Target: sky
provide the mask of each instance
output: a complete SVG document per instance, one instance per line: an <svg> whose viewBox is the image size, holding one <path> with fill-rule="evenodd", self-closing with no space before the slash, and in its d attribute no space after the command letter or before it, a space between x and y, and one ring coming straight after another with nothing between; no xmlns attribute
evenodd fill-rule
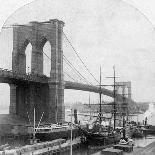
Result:
<svg viewBox="0 0 155 155"><path fill-rule="evenodd" d="M0 27L5 26L9 26L15 23L21 24L25 24L31 21L44 21L57 18L65 22L64 32L68 37L72 44L79 54L82 59L97 79L99 79L99 67L102 67L102 84L109 84L113 81L105 77L113 75L113 64L116 68L116 72L119 77L118 81L131 81L132 85L132 98L136 101L155 101L155 72L154 68L155 64L155 33L154 29L155 21L155 4L154 0L95 0L75 0L77 1L69 0L39 0L35 1L29 0L0 0ZM1 55L0 60L0 68L7 68L11 69L12 36L12 29L2 29L0 37L0 51ZM75 56L75 54L64 38L64 54L73 65L90 81L95 85L98 85L88 73L80 62ZM79 101L88 102L89 94L88 92L65 90L65 102L74 102ZM9 103L9 85L0 85L0 94L2 97L0 101L4 112ZM98 94L91 93L91 100L93 103L98 101ZM74 75L65 63L64 66L65 71L72 75ZM44 51L49 54L50 45L47 43L44 48ZM28 45L26 52L30 58L30 52L31 46ZM49 73L48 64L47 66L49 60L46 60L45 66L48 73ZM30 2L33 2L28 5L24 5ZM104 96L105 101L108 98ZM27 60L27 64L31 62ZM65 76L65 80L68 80Z"/></svg>

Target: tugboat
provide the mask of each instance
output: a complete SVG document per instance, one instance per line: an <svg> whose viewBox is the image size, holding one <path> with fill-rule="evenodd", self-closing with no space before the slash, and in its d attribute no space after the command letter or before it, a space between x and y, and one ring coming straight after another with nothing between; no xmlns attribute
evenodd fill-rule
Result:
<svg viewBox="0 0 155 155"><path fill-rule="evenodd" d="M111 116L111 117L103 117L101 103L101 84L101 67L100 69L100 92L99 94L100 98L99 111L98 116L96 120L92 125L93 125L93 128L90 130L82 129L80 126L79 128L83 134L85 138L85 143L89 145L87 146L102 147L100 146L104 147L108 145L113 144L120 141L121 137L121 134L115 130L116 122L116 103L115 84L115 67L114 70L114 85L111 86L114 86L114 103L112 104L113 106L113 112ZM102 125L102 120L105 119L103 120L109 119L107 120L112 120L112 116L113 116L114 123L114 127L108 126L106 126Z"/></svg>
<svg viewBox="0 0 155 155"><path fill-rule="evenodd" d="M34 109L34 124L33 126L29 126L29 133L31 137L30 141L31 145L33 143L37 143L37 141L43 142L50 141L58 139L63 139L67 140L71 138L70 132L71 132L70 126L69 123L63 123L65 124L60 123L54 124L44 124L40 125L40 123L42 119L44 112L42 115L38 124L39 125L36 125L35 118L35 107ZM75 138L79 137L79 132L78 128L73 127L72 130L72 131L73 136L71 137Z"/></svg>

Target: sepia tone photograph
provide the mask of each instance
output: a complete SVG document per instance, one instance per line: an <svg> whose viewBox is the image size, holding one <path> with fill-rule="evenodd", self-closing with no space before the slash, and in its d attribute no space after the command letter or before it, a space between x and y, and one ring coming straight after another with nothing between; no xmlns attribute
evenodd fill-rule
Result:
<svg viewBox="0 0 155 155"><path fill-rule="evenodd" d="M34 155L52 154L55 155L155 155L155 64L155 0L59 0L0 0L0 110L0 155Z"/></svg>

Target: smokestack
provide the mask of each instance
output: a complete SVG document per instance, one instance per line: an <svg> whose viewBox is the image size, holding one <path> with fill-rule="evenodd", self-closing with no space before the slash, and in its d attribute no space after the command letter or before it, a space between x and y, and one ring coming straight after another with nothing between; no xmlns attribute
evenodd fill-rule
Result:
<svg viewBox="0 0 155 155"><path fill-rule="evenodd" d="M77 109L74 109L74 123L77 124L78 124L77 113Z"/></svg>

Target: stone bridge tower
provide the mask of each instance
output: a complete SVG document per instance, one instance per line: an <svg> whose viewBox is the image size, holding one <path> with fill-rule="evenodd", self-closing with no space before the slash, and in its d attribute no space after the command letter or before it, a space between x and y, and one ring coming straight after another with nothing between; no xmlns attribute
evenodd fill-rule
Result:
<svg viewBox="0 0 155 155"><path fill-rule="evenodd" d="M120 94L124 96L122 99L122 101L119 105L118 103L118 108L120 108L119 111L121 111L123 114L124 112L127 114L125 114L127 118L126 118L128 122L129 108L130 103L131 105L131 99L132 101L131 96L131 82L129 81L127 82L116 82L116 91L119 95ZM123 99L125 96L126 98L125 100ZM117 102L119 103L118 100ZM119 91L120 89L120 93ZM121 115L122 117L122 114Z"/></svg>
<svg viewBox="0 0 155 155"><path fill-rule="evenodd" d="M120 95L121 93L121 95L125 94L126 97L127 95L128 100L132 101L131 100L131 82L130 81L128 82L116 82L116 89L117 93L120 87L121 89ZM127 88L127 92L125 91Z"/></svg>
<svg viewBox="0 0 155 155"><path fill-rule="evenodd" d="M64 23L56 19L45 22L38 22L34 21L26 25L15 25L13 28L13 41L12 64L12 70L19 73L26 74L26 56L25 51L28 44L31 43L32 47L31 66L31 74L37 74L43 76L43 48L46 42L49 41L51 46L51 66L50 75L49 79L48 84L34 83L33 82L25 83L21 82L10 85L10 113L19 115L20 117L24 117L28 118L28 113L33 121L33 109L35 106L36 112L36 119L39 120L43 111L44 113L43 120L47 122L60 122L64 121L64 90L63 67L63 58L62 39L62 35Z"/></svg>

